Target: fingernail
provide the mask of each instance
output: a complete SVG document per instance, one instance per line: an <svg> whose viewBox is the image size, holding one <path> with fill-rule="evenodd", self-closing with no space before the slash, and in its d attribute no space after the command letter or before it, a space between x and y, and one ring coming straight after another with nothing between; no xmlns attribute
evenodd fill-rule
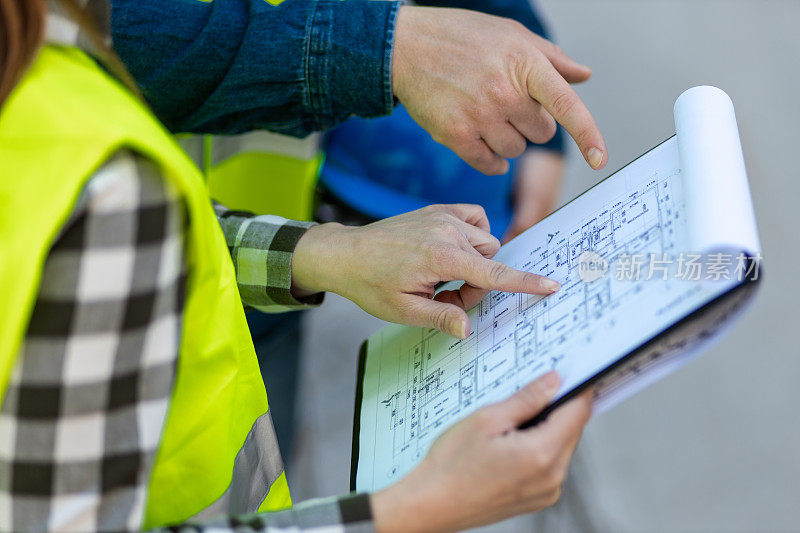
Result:
<svg viewBox="0 0 800 533"><path fill-rule="evenodd" d="M460 321L457 327L458 337L458 338L463 339L462 340L467 338L467 323L463 321Z"/></svg>
<svg viewBox="0 0 800 533"><path fill-rule="evenodd" d="M594 169L598 169L602 162L603 158L603 154L601 150L595 147L593 147L588 150L587 155L590 166Z"/></svg>
<svg viewBox="0 0 800 533"><path fill-rule="evenodd" d="M550 291L552 293L556 292L561 288L561 284L558 282L549 278L541 278L541 287L546 290Z"/></svg>
<svg viewBox="0 0 800 533"><path fill-rule="evenodd" d="M560 377L557 372L553 370L549 372L542 377L542 384L545 390L549 393L553 393L558 389L560 382Z"/></svg>

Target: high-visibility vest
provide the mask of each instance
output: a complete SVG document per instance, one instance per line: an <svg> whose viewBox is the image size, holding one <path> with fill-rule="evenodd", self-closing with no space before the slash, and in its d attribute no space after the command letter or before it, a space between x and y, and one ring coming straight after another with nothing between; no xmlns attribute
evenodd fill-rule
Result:
<svg viewBox="0 0 800 533"><path fill-rule="evenodd" d="M213 199L232 209L252 212L256 214L272 214L295 220L312 220L314 212L315 194L319 174L324 158L320 147L319 134L312 134L304 139L300 139L264 131L255 131L237 135L226 135L178 136L179 142L203 171L206 177L209 193Z"/></svg>
<svg viewBox="0 0 800 533"><path fill-rule="evenodd" d="M186 236L187 286L179 359L170 405L149 482L143 521L145 528L177 523L192 517L283 509L292 505L268 408L267 398L237 287L233 265L200 173L170 135L136 98L77 48L46 46L0 111L0 293L4 294L0 311L0 402L6 389L10 372L26 333L48 252L88 179L112 154L125 147L154 160L164 175L186 198L190 220Z"/></svg>
<svg viewBox="0 0 800 533"><path fill-rule="evenodd" d="M271 214L295 220L311 221L314 213L314 195L324 156L319 147L319 134L313 134L305 139L298 139L264 131L256 131L237 135L226 136L216 135L179 135L177 139L205 174L210 197L231 209L247 211L257 214ZM265 0L275 7L285 0Z"/></svg>

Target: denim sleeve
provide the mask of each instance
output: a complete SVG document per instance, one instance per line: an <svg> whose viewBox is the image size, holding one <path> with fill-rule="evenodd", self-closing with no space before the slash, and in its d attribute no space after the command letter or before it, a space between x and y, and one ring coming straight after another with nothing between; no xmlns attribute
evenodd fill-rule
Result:
<svg viewBox="0 0 800 533"><path fill-rule="evenodd" d="M352 115L372 117L391 113L394 104L391 86L391 58L395 20L400 1L326 0L286 0L276 6L264 0L113 0L112 5L112 26L114 47L141 86L145 97L157 115L174 132L235 134L255 129L264 129L295 136L304 136L313 131L328 129Z"/></svg>
<svg viewBox="0 0 800 533"><path fill-rule="evenodd" d="M468 9L498 16L509 18L521 23L531 31L545 38L550 38L550 32L534 6L532 0L417 0L417 4L434 7L446 7ZM564 129L559 125L553 138L545 144L539 144L528 142L529 147L538 147L564 153Z"/></svg>

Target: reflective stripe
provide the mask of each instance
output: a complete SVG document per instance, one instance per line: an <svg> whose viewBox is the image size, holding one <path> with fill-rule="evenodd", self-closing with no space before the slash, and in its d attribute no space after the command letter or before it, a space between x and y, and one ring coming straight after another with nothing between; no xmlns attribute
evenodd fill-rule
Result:
<svg viewBox="0 0 800 533"><path fill-rule="evenodd" d="M257 511L269 492L270 488L280 477L284 470L277 439L269 410L255 421L235 459L231 483L227 490L213 503L195 516L199 519L205 519L224 514L243 514Z"/></svg>
<svg viewBox="0 0 800 533"><path fill-rule="evenodd" d="M317 133L308 136L302 139L265 131L254 131L248 133L230 136L222 135L214 135L212 153L210 162L211 166L215 166L227 159L240 153L249 152L267 153L291 157L303 161L310 161L316 156L321 144L321 135Z"/></svg>

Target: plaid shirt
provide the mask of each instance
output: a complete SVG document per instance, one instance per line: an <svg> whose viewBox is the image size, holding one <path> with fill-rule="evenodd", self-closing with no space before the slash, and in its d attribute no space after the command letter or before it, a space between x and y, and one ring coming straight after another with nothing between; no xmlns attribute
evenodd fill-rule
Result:
<svg viewBox="0 0 800 533"><path fill-rule="evenodd" d="M188 222L184 201L162 177L156 167L138 155L123 150L92 176L47 258L35 307L0 409L0 531L59 530L138 530L142 523L147 486L172 393L179 350L186 277L184 236ZM254 307L272 310L303 305L289 295L291 252L308 224L271 217L254 217L218 209L245 303ZM330 531L372 529L367 495L312 501L280 513L221 518L214 522L177 525L176 530L246 531L328 527Z"/></svg>
<svg viewBox="0 0 800 533"><path fill-rule="evenodd" d="M185 202L151 162L132 152L120 151L90 178L47 258L33 312L0 407L0 531L133 531L141 529L150 477L171 398L178 360L186 280L184 241L188 220ZM320 303L322 294L297 302L290 293L292 252L309 224L268 216L258 217L215 207L233 259L243 304L271 313ZM287 530L370 531L372 527L368 495L357 495L308 501L286 511L174 525L171 531L283 531ZM83 45L89 40L52 5L47 29L49 42ZM107 20L107 1L89 2L89 9Z"/></svg>

